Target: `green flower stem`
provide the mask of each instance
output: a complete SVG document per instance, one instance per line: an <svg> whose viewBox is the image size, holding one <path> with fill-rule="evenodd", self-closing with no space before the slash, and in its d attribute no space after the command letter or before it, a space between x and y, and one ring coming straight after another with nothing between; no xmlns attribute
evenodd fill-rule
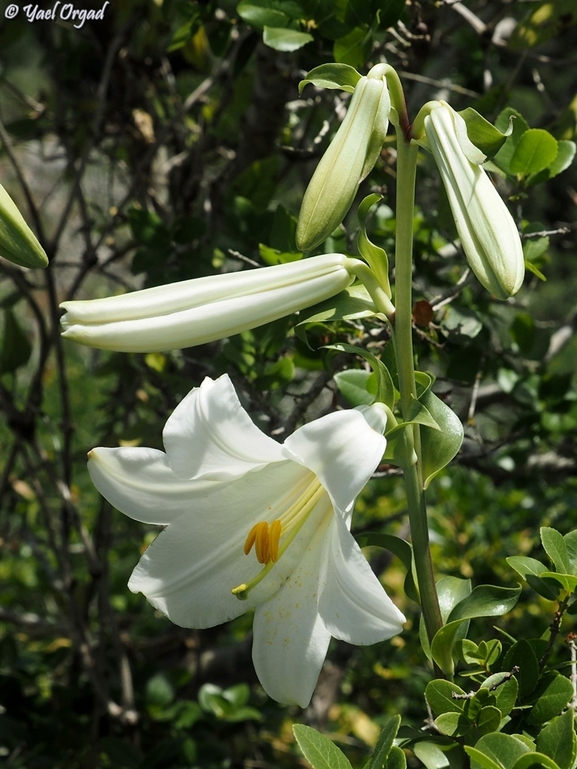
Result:
<svg viewBox="0 0 577 769"><path fill-rule="evenodd" d="M382 313L391 321L395 315L395 308L390 299L377 278L368 265L360 263L349 271L356 276L363 284L371 297L378 312Z"/></svg>
<svg viewBox="0 0 577 769"><path fill-rule="evenodd" d="M417 397L412 338L412 250L416 165L418 146L413 142L407 141L399 135L397 146L397 216L395 262L395 299L394 340L403 418L407 420L412 400ZM430 641L441 627L442 623L429 544L427 512L422 472L420 430L418 425L408 425L404 431L406 461L403 467L417 577L422 610L428 637Z"/></svg>

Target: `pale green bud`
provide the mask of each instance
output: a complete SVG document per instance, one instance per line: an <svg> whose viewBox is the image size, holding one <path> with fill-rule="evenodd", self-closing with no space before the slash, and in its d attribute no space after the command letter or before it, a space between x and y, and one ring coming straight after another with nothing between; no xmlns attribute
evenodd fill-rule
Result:
<svg viewBox="0 0 577 769"><path fill-rule="evenodd" d="M0 255L13 263L29 268L46 267L48 260L45 252L32 231L25 221L14 202L2 185L0 185Z"/></svg>
<svg viewBox="0 0 577 769"><path fill-rule="evenodd" d="M298 220L296 236L297 247L303 251L309 251L319 245L339 226L352 204L360 183L374 167L386 137L391 106L387 84L383 72L383 65L377 65L364 77L360 78L354 90L346 116L316 169L305 193Z"/></svg>
<svg viewBox="0 0 577 769"><path fill-rule="evenodd" d="M483 153L468 139L465 120L445 102L440 101L424 119L426 145L434 156L444 184L460 240L470 267L482 285L496 297L504 299L516 293L522 285L524 274L524 260L521 242L517 227L507 207L486 172L480 165L485 159Z"/></svg>

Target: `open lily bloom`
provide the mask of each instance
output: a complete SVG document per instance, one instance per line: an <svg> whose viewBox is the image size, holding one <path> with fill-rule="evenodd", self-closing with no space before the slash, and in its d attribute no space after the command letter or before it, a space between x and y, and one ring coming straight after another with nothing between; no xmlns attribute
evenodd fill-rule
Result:
<svg viewBox="0 0 577 769"><path fill-rule="evenodd" d="M260 432L242 407L227 375L215 380L205 379L201 386L192 390L168 419L163 434L166 452L147 448L96 448L89 453L89 472L96 487L117 509L137 520L166 526L144 554L129 580L130 590L143 593L153 605L181 627L205 628L215 626L255 608L253 658L257 675L267 694L280 702L306 706L310 700L332 636L354 644L373 644L401 632L404 617L387 595L349 531L354 500L379 463L387 442L382 433L387 419L380 405L329 414L296 430L282 445Z"/></svg>
<svg viewBox="0 0 577 769"><path fill-rule="evenodd" d="M112 297L82 301L67 301L60 305L66 312L61 320L64 337L89 346L123 352L157 352L203 344L251 329L309 307L342 291L353 282L352 270L360 262L340 254L326 254L294 262L253 270L209 276L146 289Z"/></svg>
<svg viewBox="0 0 577 769"><path fill-rule="evenodd" d="M388 88L383 72L383 65L376 65L357 83L345 117L333 139L320 161L306 190L301 207L297 226L296 239L298 247L304 251L310 251L324 241L341 223L352 204L360 184L373 168L379 156L387 133L391 104Z"/></svg>
<svg viewBox="0 0 577 769"><path fill-rule="evenodd" d="M486 159L483 153L468 139L465 120L445 102L439 101L424 121L425 126L426 144L434 156L444 184L460 240L469 264L480 283L496 297L504 299L516 293L522 285L524 274L524 259L520 237L513 218L486 172L480 165Z"/></svg>

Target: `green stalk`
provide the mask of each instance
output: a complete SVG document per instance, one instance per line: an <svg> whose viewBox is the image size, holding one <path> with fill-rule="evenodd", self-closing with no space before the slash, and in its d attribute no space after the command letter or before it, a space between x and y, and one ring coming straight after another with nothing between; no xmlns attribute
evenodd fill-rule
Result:
<svg viewBox="0 0 577 769"><path fill-rule="evenodd" d="M398 371L403 419L407 421L411 403L417 396L412 338L412 255L416 165L418 146L399 132L397 146L397 177L395 273L395 301L394 342ZM430 642L442 624L429 543L427 512L422 472L420 430L418 425L409 425L404 431L406 461L403 470L405 481L414 556L422 610L428 637Z"/></svg>

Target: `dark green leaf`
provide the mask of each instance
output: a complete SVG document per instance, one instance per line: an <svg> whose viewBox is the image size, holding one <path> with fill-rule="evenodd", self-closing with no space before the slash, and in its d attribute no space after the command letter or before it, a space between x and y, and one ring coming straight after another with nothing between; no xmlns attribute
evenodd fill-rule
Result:
<svg viewBox="0 0 577 769"><path fill-rule="evenodd" d="M471 722L467 719L463 712L446 712L435 718L435 725L442 734L453 737L461 737L465 735L471 730L472 726Z"/></svg>
<svg viewBox="0 0 577 769"><path fill-rule="evenodd" d="M497 731L499 727L502 718L502 714L499 708L491 705L488 705L481 708L480 712L476 720L476 727L481 734L486 734Z"/></svg>
<svg viewBox="0 0 577 769"><path fill-rule="evenodd" d="M521 136L510 161L510 171L524 178L545 169L555 161L558 151L557 142L551 134L542 129L529 129Z"/></svg>
<svg viewBox="0 0 577 769"><path fill-rule="evenodd" d="M447 619L448 622L479 617L501 616L511 610L516 605L522 588L507 588L489 585L479 585L467 596L454 607Z"/></svg>
<svg viewBox="0 0 577 769"><path fill-rule="evenodd" d="M524 698L534 690L539 676L539 663L536 655L532 647L527 640L521 639L514 644L507 652L503 661L503 670L508 671L512 671L514 667L520 668L515 674L519 684L519 695Z"/></svg>
<svg viewBox="0 0 577 769"><path fill-rule="evenodd" d="M470 139L488 158L492 158L499 150L513 130L512 121L506 131L502 132L480 115L477 111L469 107L459 113L464 119L467 125L467 132Z"/></svg>
<svg viewBox="0 0 577 769"><path fill-rule="evenodd" d="M362 357L369 363L375 374L377 382L376 391L376 400L387 405L392 410L394 405L395 397L395 389L390 375L385 365L372 353L362 348L345 343L337 343L333 345L326 345L324 349L330 349L342 352L352 353Z"/></svg>
<svg viewBox="0 0 577 769"><path fill-rule="evenodd" d="M531 699L533 706L528 716L529 721L536 724L541 724L546 722L558 714L566 707L573 695L573 688L571 683L568 679L556 672L551 672L542 677L538 682L537 686L531 694Z"/></svg>
<svg viewBox="0 0 577 769"><path fill-rule="evenodd" d="M481 688L485 688L491 690L496 698L496 704L503 716L508 715L515 705L517 699L519 688L518 682L516 678L508 673L503 672L501 673L496 673L490 676L482 683Z"/></svg>
<svg viewBox="0 0 577 769"><path fill-rule="evenodd" d="M373 372L360 369L351 369L334 373L334 379L340 392L352 406L369 405L375 401L376 385L375 377Z"/></svg>
<svg viewBox="0 0 577 769"><path fill-rule="evenodd" d="M382 766L382 769L406 769L407 765L406 757L404 752L399 746L393 746L390 751L385 762Z"/></svg>
<svg viewBox="0 0 577 769"><path fill-rule="evenodd" d="M431 710L435 716L450 712L455 713L461 713L464 708L466 694L464 690L452 682L442 679L435 679L427 684L425 691L425 696ZM461 698L455 699L452 694L458 694Z"/></svg>
<svg viewBox="0 0 577 769"><path fill-rule="evenodd" d="M512 769L515 763L521 756L530 752L529 747L515 736L495 732L482 736L474 748L466 746L465 751L472 758L471 769Z"/></svg>
<svg viewBox="0 0 577 769"><path fill-rule="evenodd" d="M519 758L514 764L513 769L561 769L556 762L544 754L536 752L531 752Z"/></svg>
<svg viewBox="0 0 577 769"><path fill-rule="evenodd" d="M326 737L314 729L310 727L300 724L294 724L293 731L298 744L304 756L314 769L352 769L350 762L338 747Z"/></svg>
<svg viewBox="0 0 577 769"><path fill-rule="evenodd" d="M547 723L537 736L536 745L537 750L553 759L561 769L571 769L573 765L576 739L574 724L574 712L572 708L568 708L566 712Z"/></svg>
<svg viewBox="0 0 577 769"><path fill-rule="evenodd" d="M414 571L413 549L410 543L399 537L379 532L368 532L358 536L357 540L360 547L367 547L371 546L380 547L391 552L399 558L403 564L407 572L404 585L406 595L412 600L419 603L419 598Z"/></svg>
<svg viewBox="0 0 577 769"><path fill-rule="evenodd" d="M355 68L359 68L363 67L370 53L372 44L372 36L369 29L365 26L361 26L353 29L346 35L336 40L333 47L333 53L334 57L337 62L347 64Z"/></svg>
<svg viewBox="0 0 577 769"><path fill-rule="evenodd" d="M383 766L388 768L390 764L384 763L389 755L399 728L401 721L401 716L397 715L388 719L383 728L372 756L368 764L364 769L382 769Z"/></svg>

